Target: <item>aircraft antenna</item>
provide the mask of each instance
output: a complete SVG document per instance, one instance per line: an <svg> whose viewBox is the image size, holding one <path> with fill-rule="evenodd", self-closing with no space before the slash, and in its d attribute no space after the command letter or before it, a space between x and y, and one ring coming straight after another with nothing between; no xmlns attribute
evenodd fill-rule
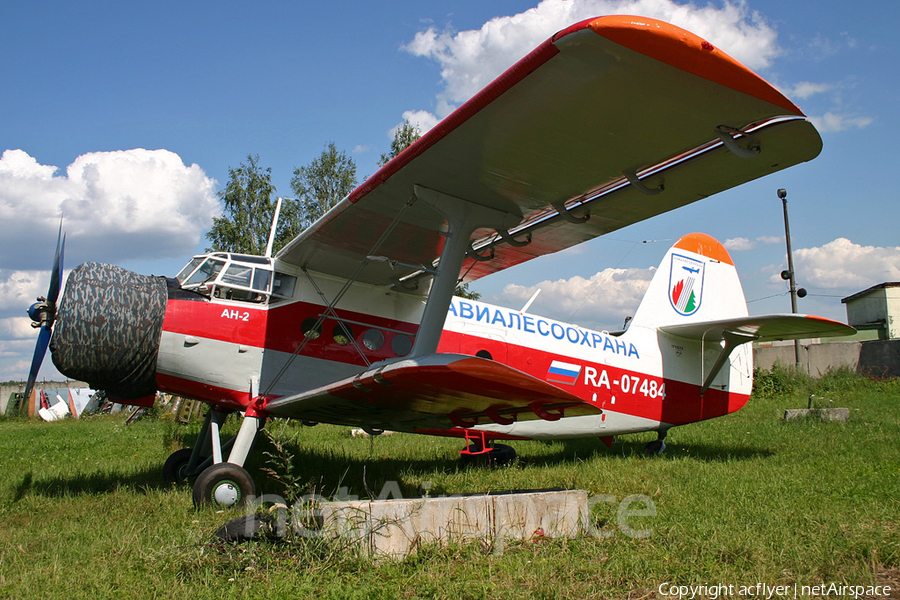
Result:
<svg viewBox="0 0 900 600"><path fill-rule="evenodd" d="M265 253L265 258L271 258L274 241L282 202L282 197L277 197L276 204L271 228Z"/></svg>
<svg viewBox="0 0 900 600"><path fill-rule="evenodd" d="M538 288L528 301L526 303L520 311L522 313L526 313L527 311L536 299L541 292L541 288Z"/></svg>

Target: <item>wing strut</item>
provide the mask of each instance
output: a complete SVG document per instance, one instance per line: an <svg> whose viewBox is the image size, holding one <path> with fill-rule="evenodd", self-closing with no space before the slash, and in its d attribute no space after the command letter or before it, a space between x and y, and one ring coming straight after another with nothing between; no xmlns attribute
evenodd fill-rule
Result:
<svg viewBox="0 0 900 600"><path fill-rule="evenodd" d="M458 283L463 263L470 246L471 235L479 228L486 227L505 231L521 222L521 215L491 208L420 186L415 184L414 189L416 196L447 219L447 230L437 269L410 357L415 358L435 353L453 294Z"/></svg>
<svg viewBox="0 0 900 600"><path fill-rule="evenodd" d="M722 333L725 342L720 354L703 383L700 392L701 397L707 391L715 378L722 369L732 352L739 346L743 344L758 339L754 335L726 330Z"/></svg>
<svg viewBox="0 0 900 600"><path fill-rule="evenodd" d="M324 295L312 279L307 270L303 268L303 271L326 303L326 308L318 318L312 330L319 330L330 314L337 318L334 308L358 277L366 266L370 263L370 259L378 261L380 258L377 253L381 247L400 222L403 215L417 200L416 196L412 196L397 213L390 224L375 243L371 249L359 263L353 273L347 280L344 285L332 301L328 302ZM301 353L312 338L305 335L303 339L282 367L273 378L262 395L263 397L267 396L291 365L295 357ZM356 347L366 364L370 364L362 350L354 341ZM338 318L337 320L346 331L343 320ZM347 335L352 341L353 336Z"/></svg>

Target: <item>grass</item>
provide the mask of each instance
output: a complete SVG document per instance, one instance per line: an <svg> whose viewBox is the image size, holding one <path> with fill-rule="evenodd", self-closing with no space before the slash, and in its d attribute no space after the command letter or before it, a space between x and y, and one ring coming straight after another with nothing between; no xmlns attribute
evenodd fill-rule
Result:
<svg viewBox="0 0 900 600"><path fill-rule="evenodd" d="M160 419L144 419L127 427L117 415L51 423L0 420L0 598L228 598L232 597L403 598L654 598L660 584L787 585L849 584L900 583L900 380L872 381L843 371L814 382L777 371L761 375L759 393L736 415L671 430L665 456L648 460L639 452L653 434L631 436L609 450L597 440L513 443L520 456L516 465L494 470L458 469L455 459L460 441L398 434L370 440L349 437L348 429L321 425L312 428L278 422L267 427L272 437L261 441L248 465L263 493L377 496L388 482L396 481L404 496L417 495L428 485L431 494L564 487L623 498L640 493L654 499L656 516L632 517L629 526L653 529L648 539L634 539L619 532L606 539L546 540L509 545L501 556L474 544L426 548L406 560L375 564L347 549L299 542L256 542L235 546L213 543L213 532L234 514L192 509L190 487L164 484L160 467L170 452L193 439L200 425L185 427ZM851 409L851 422L780 421L784 408L805 407L812 392L819 406L845 406ZM599 502L596 519L614 522L615 506ZM275 470L281 481L266 476L260 469Z"/></svg>

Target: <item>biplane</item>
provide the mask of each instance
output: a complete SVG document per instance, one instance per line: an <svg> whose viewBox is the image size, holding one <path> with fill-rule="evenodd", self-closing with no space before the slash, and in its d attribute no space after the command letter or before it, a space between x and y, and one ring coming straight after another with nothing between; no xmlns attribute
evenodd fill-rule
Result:
<svg viewBox="0 0 900 600"><path fill-rule="evenodd" d="M33 381L48 343L59 372L134 405L151 404L158 390L200 400L211 405L197 445L169 456L163 475L172 480L194 479L194 502L239 505L256 492L253 480L242 466L267 418L286 418L359 427L373 433L385 430L459 437L466 460L510 460L514 452L503 440L593 437L608 442L616 435L645 431L660 432L646 451L661 452L669 428L734 412L748 401L754 376L750 341L842 335L853 328L824 318L789 314L750 317L733 261L721 243L704 234L686 234L667 252L632 320L623 331L599 331L454 296L457 285L572 246L810 159L821 151L820 136L798 107L771 85L707 41L673 25L645 17L605 16L577 23L551 37L411 145L278 252L255 257L218 251L194 257L176 278L142 276L111 265L87 262L71 271L58 307L64 245L61 231L50 293L30 310L40 333L29 381ZM237 436L223 443L219 431L228 414L242 419Z"/></svg>

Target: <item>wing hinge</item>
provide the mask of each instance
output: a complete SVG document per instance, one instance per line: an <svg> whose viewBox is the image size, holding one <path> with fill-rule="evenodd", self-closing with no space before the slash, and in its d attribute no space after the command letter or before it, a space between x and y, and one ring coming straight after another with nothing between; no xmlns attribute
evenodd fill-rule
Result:
<svg viewBox="0 0 900 600"><path fill-rule="evenodd" d="M722 125L721 125L715 128L715 133L727 149L740 158L751 158L760 153L760 146L751 144L747 147L741 146L733 136L735 134L742 136L747 136L748 134L742 130Z"/></svg>
<svg viewBox="0 0 900 600"><path fill-rule="evenodd" d="M511 425L516 421L519 414L531 412L541 419L548 421L556 421L563 417L565 409L582 405L582 402L549 402L540 400L532 402L526 406L517 406L493 405L482 411L473 412L469 409L458 409L447 416L455 426L463 428L471 428L479 425L479 417L486 417L493 423L504 425Z"/></svg>
<svg viewBox="0 0 900 600"><path fill-rule="evenodd" d="M648 195L656 195L665 190L664 182L661 180L654 189L646 185L643 180L639 179L636 170L627 170L622 172L630 184L643 194Z"/></svg>
<svg viewBox="0 0 900 600"><path fill-rule="evenodd" d="M590 213L579 216L574 215L572 211L566 206L564 201L559 201L551 204L551 205L557 212L561 216L568 221L577 224L586 223L590 217Z"/></svg>

